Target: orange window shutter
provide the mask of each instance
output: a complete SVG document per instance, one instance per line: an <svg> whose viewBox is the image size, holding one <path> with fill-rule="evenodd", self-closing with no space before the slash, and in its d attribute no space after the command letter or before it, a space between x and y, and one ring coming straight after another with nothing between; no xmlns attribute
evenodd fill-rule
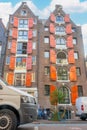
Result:
<svg viewBox="0 0 87 130"><path fill-rule="evenodd" d="M14 27L18 27L18 18L16 17L14 17L14 25L13 23Z"/></svg>
<svg viewBox="0 0 87 130"><path fill-rule="evenodd" d="M12 38L15 38L16 40L18 33L18 32L17 28L13 28L12 34Z"/></svg>
<svg viewBox="0 0 87 130"><path fill-rule="evenodd" d="M67 34L71 34L72 32L72 28L71 24L67 24L66 27L66 32Z"/></svg>
<svg viewBox="0 0 87 130"><path fill-rule="evenodd" d="M32 68L32 56L30 56L26 58L26 64L27 70L31 70Z"/></svg>
<svg viewBox="0 0 87 130"><path fill-rule="evenodd" d="M73 65L70 69L70 81L77 81L77 80L76 67L74 66Z"/></svg>
<svg viewBox="0 0 87 130"><path fill-rule="evenodd" d="M32 77L31 73L26 73L26 87L31 87Z"/></svg>
<svg viewBox="0 0 87 130"><path fill-rule="evenodd" d="M27 42L27 54L31 54L32 52L32 40L29 40L28 44Z"/></svg>
<svg viewBox="0 0 87 130"><path fill-rule="evenodd" d="M51 22L55 22L55 15L52 13L50 16L50 20Z"/></svg>
<svg viewBox="0 0 87 130"><path fill-rule="evenodd" d="M52 85L50 85L50 93L51 93L56 90L56 86Z"/></svg>
<svg viewBox="0 0 87 130"><path fill-rule="evenodd" d="M73 49L69 51L68 54L68 62L71 63L75 63L74 54L74 50Z"/></svg>
<svg viewBox="0 0 87 130"><path fill-rule="evenodd" d="M71 89L71 101L74 106L76 102L76 98L78 98L78 87L76 86L72 86Z"/></svg>
<svg viewBox="0 0 87 130"><path fill-rule="evenodd" d="M28 32L28 38L31 39L33 38L33 32L34 31L30 30Z"/></svg>
<svg viewBox="0 0 87 130"><path fill-rule="evenodd" d="M55 50L51 49L50 52L50 62L52 63L56 63L56 55Z"/></svg>
<svg viewBox="0 0 87 130"><path fill-rule="evenodd" d="M69 14L66 14L64 17L64 21L66 22L70 22L70 19Z"/></svg>
<svg viewBox="0 0 87 130"><path fill-rule="evenodd" d="M33 22L34 24L33 18L30 18L29 21L29 28L33 28Z"/></svg>
<svg viewBox="0 0 87 130"><path fill-rule="evenodd" d="M56 70L55 66L52 66L51 64L50 69L50 79L54 81L56 81L57 77Z"/></svg>
<svg viewBox="0 0 87 130"><path fill-rule="evenodd" d="M67 37L67 47L69 48L73 48L73 42L72 35L71 35Z"/></svg>
<svg viewBox="0 0 87 130"><path fill-rule="evenodd" d="M50 38L50 47L56 47L56 42L54 37L51 33Z"/></svg>
<svg viewBox="0 0 87 130"><path fill-rule="evenodd" d="M13 85L14 73L10 72L9 71L7 78L7 82L9 85Z"/></svg>
<svg viewBox="0 0 87 130"><path fill-rule="evenodd" d="M14 70L15 66L15 57L13 56L11 56L10 59L9 69Z"/></svg>
<svg viewBox="0 0 87 130"><path fill-rule="evenodd" d="M16 52L16 40L12 40L11 51L11 53L15 54Z"/></svg>
<svg viewBox="0 0 87 130"><path fill-rule="evenodd" d="M55 33L55 29L54 24L50 23L50 33L54 33L53 34Z"/></svg>

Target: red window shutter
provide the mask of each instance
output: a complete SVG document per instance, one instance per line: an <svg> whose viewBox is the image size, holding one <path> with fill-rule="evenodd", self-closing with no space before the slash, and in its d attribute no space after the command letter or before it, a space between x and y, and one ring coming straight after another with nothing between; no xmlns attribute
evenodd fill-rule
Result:
<svg viewBox="0 0 87 130"><path fill-rule="evenodd" d="M28 32L28 38L31 39L33 38L33 32L34 31L30 30Z"/></svg>
<svg viewBox="0 0 87 130"><path fill-rule="evenodd" d="M29 21L29 28L33 28L33 18L30 18Z"/></svg>
<svg viewBox="0 0 87 130"><path fill-rule="evenodd" d="M31 87L32 76L31 73L27 72L29 73L26 73L26 87Z"/></svg>
<svg viewBox="0 0 87 130"><path fill-rule="evenodd" d="M71 89L71 101L74 106L76 102L76 98L78 98L78 87L76 86L72 86Z"/></svg>
<svg viewBox="0 0 87 130"><path fill-rule="evenodd" d="M50 35L50 47L55 47L56 46L56 42L54 36L52 35Z"/></svg>
<svg viewBox="0 0 87 130"><path fill-rule="evenodd" d="M32 68L32 56L28 56L30 57L27 57L26 62L27 67L26 65L27 69L27 70L31 70Z"/></svg>
<svg viewBox="0 0 87 130"><path fill-rule="evenodd" d="M18 32L17 28L13 28L12 35L13 38L17 38Z"/></svg>
<svg viewBox="0 0 87 130"><path fill-rule="evenodd" d="M16 40L12 40L11 53L15 54L16 52Z"/></svg>
<svg viewBox="0 0 87 130"><path fill-rule="evenodd" d="M66 28L66 32L67 34L71 34L72 32L72 28L71 24L67 24Z"/></svg>
<svg viewBox="0 0 87 130"><path fill-rule="evenodd" d="M53 34L55 33L55 29L54 24L51 23L50 26L50 33L54 33Z"/></svg>
<svg viewBox="0 0 87 130"><path fill-rule="evenodd" d="M9 69L14 70L15 66L15 57L13 56L11 56L10 59Z"/></svg>
<svg viewBox="0 0 87 130"><path fill-rule="evenodd" d="M18 27L18 18L16 17L14 17L14 25L13 23L14 27Z"/></svg>
<svg viewBox="0 0 87 130"><path fill-rule="evenodd" d="M56 90L56 86L52 85L50 85L50 94L54 91Z"/></svg>
<svg viewBox="0 0 87 130"><path fill-rule="evenodd" d="M56 63L56 54L54 50L52 48L50 51L50 62L52 63Z"/></svg>
<svg viewBox="0 0 87 130"><path fill-rule="evenodd" d="M67 47L69 48L73 48L73 42L72 35L71 35L67 37Z"/></svg>
<svg viewBox="0 0 87 130"><path fill-rule="evenodd" d="M28 44L27 42L27 54L31 54L32 52L32 40L29 40Z"/></svg>
<svg viewBox="0 0 87 130"><path fill-rule="evenodd" d="M74 50L70 50L68 53L68 62L71 63L75 63L74 54Z"/></svg>
<svg viewBox="0 0 87 130"><path fill-rule="evenodd" d="M50 20L53 22L55 22L55 15L52 13L50 16Z"/></svg>
<svg viewBox="0 0 87 130"><path fill-rule="evenodd" d="M77 81L77 80L76 67L74 66L73 65L70 69L70 81Z"/></svg>
<svg viewBox="0 0 87 130"><path fill-rule="evenodd" d="M55 66L52 66L51 64L50 69L50 79L54 81L56 81L57 77L56 70Z"/></svg>
<svg viewBox="0 0 87 130"><path fill-rule="evenodd" d="M7 82L9 85L13 85L14 73L10 72L9 71L7 78Z"/></svg>
<svg viewBox="0 0 87 130"><path fill-rule="evenodd" d="M69 14L66 14L64 17L64 21L66 22L70 22L70 19Z"/></svg>

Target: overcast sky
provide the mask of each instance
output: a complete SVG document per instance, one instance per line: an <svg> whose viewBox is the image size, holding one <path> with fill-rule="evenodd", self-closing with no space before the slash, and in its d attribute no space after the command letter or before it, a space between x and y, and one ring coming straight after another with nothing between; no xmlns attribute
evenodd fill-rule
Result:
<svg viewBox="0 0 87 130"><path fill-rule="evenodd" d="M85 53L87 53L87 0L9 0L11 1L7 0L0 0L0 19L1 17L6 27L6 25L8 20L9 14L12 14L20 5L22 1L27 1L27 3L29 7L34 13L36 15L40 17L41 18L48 18L50 13L51 12L55 9L55 5L58 4L62 5L63 7L63 11L64 9L65 13L70 14L70 16L72 20L75 24L80 25L82 27L83 41L84 45Z"/></svg>

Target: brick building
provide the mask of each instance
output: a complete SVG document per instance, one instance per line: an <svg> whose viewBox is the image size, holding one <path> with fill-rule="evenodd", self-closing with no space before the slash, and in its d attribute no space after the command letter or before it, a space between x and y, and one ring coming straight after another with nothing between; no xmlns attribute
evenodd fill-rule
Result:
<svg viewBox="0 0 87 130"><path fill-rule="evenodd" d="M2 21L2 19L0 19L0 76L2 77L4 69L4 67L3 69L5 57L6 47L6 29Z"/></svg>
<svg viewBox="0 0 87 130"><path fill-rule="evenodd" d="M41 106L49 109L51 106L49 99L50 97L50 93L57 88L65 94L64 102L60 102L58 106L64 106L67 110L67 118L71 118L75 103L76 98L79 96L87 95L85 89L86 91L86 75L85 71L84 52L82 38L81 27L74 24L74 22L70 19L69 15L65 13L60 5L56 5L54 11L52 12L47 20L44 20L38 19L38 17L34 15L32 11L30 10L25 2L24 1L12 16L11 14L9 18L8 29L8 45L6 51L6 59L4 72L4 76L7 81L10 85L14 85L16 87L32 93L33 91L37 91L38 93L38 101Z"/></svg>

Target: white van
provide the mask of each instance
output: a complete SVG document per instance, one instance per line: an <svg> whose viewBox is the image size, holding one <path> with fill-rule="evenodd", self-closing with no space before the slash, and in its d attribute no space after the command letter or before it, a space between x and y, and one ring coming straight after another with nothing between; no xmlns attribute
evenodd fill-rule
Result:
<svg viewBox="0 0 87 130"><path fill-rule="evenodd" d="M19 126L21 124L28 123L33 121L37 119L37 105L34 97L26 93L15 88L16 87L9 86L2 80L0 78L0 130L16 130L17 126Z"/></svg>
<svg viewBox="0 0 87 130"><path fill-rule="evenodd" d="M79 116L81 118L79 119L86 120L87 118L87 97L80 97L76 99L76 116Z"/></svg>

